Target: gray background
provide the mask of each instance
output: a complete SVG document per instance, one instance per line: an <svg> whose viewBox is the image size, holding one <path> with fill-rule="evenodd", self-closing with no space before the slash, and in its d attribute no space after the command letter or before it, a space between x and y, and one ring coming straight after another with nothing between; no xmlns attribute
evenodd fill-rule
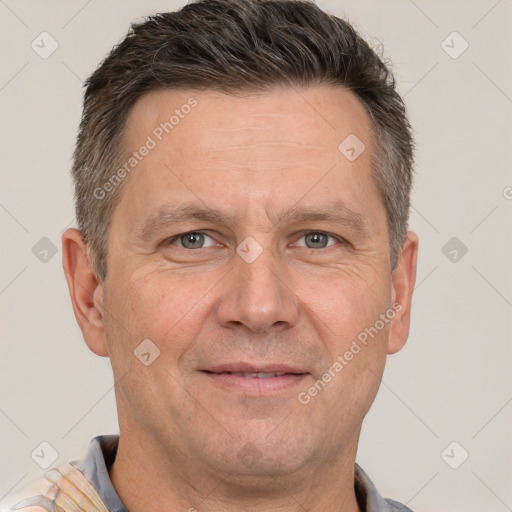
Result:
<svg viewBox="0 0 512 512"><path fill-rule="evenodd" d="M417 140L417 170L410 227L420 236L420 256L410 338L404 350L389 358L381 389L363 428L358 460L383 494L405 502L416 511L512 511L511 465L512 461L511 310L512 306L511 241L512 178L511 174L512 40L510 0L454 1L398 0L394 1L321 1L319 5L334 13L346 16L374 44L382 42L408 107ZM2 321L0 383L0 498L7 498L45 471L36 464L58 453L57 463L82 457L92 436L118 431L110 363L88 351L74 318L61 265L60 235L66 227L74 225L70 160L81 112L82 83L116 42L124 35L130 22L157 11L172 10L184 2L144 1L54 1L0 0L1 39L0 96L2 116L0 217L2 229L0 291ZM40 45L45 30L59 43L56 51L45 60L30 47L33 40ZM466 450L470 456L461 465ZM48 38L43 48L51 48Z"/></svg>

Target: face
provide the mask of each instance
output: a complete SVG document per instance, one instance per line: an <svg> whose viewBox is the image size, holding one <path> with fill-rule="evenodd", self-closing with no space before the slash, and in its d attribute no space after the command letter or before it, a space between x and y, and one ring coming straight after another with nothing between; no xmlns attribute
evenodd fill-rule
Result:
<svg viewBox="0 0 512 512"><path fill-rule="evenodd" d="M107 278L95 288L96 319L93 326L81 327L93 351L110 356L116 379L120 426L187 466L193 464L226 474L292 474L355 453L361 423L377 392L387 353L397 351L407 338L409 297L414 275L415 253L391 275L386 214L383 201L371 176L371 121L354 94L334 86L317 86L299 91L281 87L259 96L234 97L214 92L159 91L141 98L128 117L125 143L127 160L137 151L137 162L126 177L111 223L108 242ZM162 124L178 109L171 127Z"/></svg>

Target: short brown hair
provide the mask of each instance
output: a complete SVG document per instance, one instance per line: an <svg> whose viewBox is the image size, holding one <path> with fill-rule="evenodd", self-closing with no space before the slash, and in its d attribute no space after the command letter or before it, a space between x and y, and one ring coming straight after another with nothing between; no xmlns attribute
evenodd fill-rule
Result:
<svg viewBox="0 0 512 512"><path fill-rule="evenodd" d="M357 33L349 23L325 12L309 0L200 0L186 5L178 11L149 16L144 22L132 25L125 39L115 47L86 82L83 113L75 151L72 171L75 183L76 215L79 227L91 253L94 270L102 281L106 276L107 243L110 221L122 187L117 187L107 196L99 199L95 191L109 180L121 160L122 137L128 113L138 99L148 92L159 89L216 90L231 94L244 91L264 92L274 85L307 86L317 84L336 84L351 90L366 108L374 125L375 145L373 153L372 174L383 198L388 217L391 269L395 268L407 231L413 160L413 140L403 101L397 92L393 76L382 60Z"/></svg>

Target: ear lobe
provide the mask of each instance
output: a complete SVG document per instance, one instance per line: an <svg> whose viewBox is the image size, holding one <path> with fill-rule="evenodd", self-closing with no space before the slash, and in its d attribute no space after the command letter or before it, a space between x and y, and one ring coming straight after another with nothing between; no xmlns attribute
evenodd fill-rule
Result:
<svg viewBox="0 0 512 512"><path fill-rule="evenodd" d="M63 233L62 238L63 266L75 316L87 344L94 353L101 356L108 356L103 320L103 283L96 276L93 270L87 247L80 232L76 229L70 228Z"/></svg>
<svg viewBox="0 0 512 512"><path fill-rule="evenodd" d="M412 297L416 279L417 258L418 252L418 236L410 230L407 234L407 238L403 245L397 266L392 275L392 303L396 313L392 321L388 341L388 354L392 354L398 352L405 344L407 340L409 332L411 311Z"/></svg>

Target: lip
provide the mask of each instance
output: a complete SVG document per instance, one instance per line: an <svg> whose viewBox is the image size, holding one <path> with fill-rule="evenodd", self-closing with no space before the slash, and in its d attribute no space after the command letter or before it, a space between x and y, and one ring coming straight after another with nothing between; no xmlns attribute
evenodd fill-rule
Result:
<svg viewBox="0 0 512 512"><path fill-rule="evenodd" d="M303 369L279 363L265 363L257 364L245 362L238 362L234 363L230 363L211 367L202 370L211 373L230 373L234 372L249 373L265 373L274 372L290 374L304 374L309 373Z"/></svg>
<svg viewBox="0 0 512 512"><path fill-rule="evenodd" d="M202 371L205 376L211 381L217 385L232 392L236 392L246 395L262 396L275 394L293 387L300 383L310 373L300 368L278 363L263 363L259 364L239 362L211 367ZM278 373L283 375L262 378L257 376L241 376L240 373L251 374L264 373Z"/></svg>

